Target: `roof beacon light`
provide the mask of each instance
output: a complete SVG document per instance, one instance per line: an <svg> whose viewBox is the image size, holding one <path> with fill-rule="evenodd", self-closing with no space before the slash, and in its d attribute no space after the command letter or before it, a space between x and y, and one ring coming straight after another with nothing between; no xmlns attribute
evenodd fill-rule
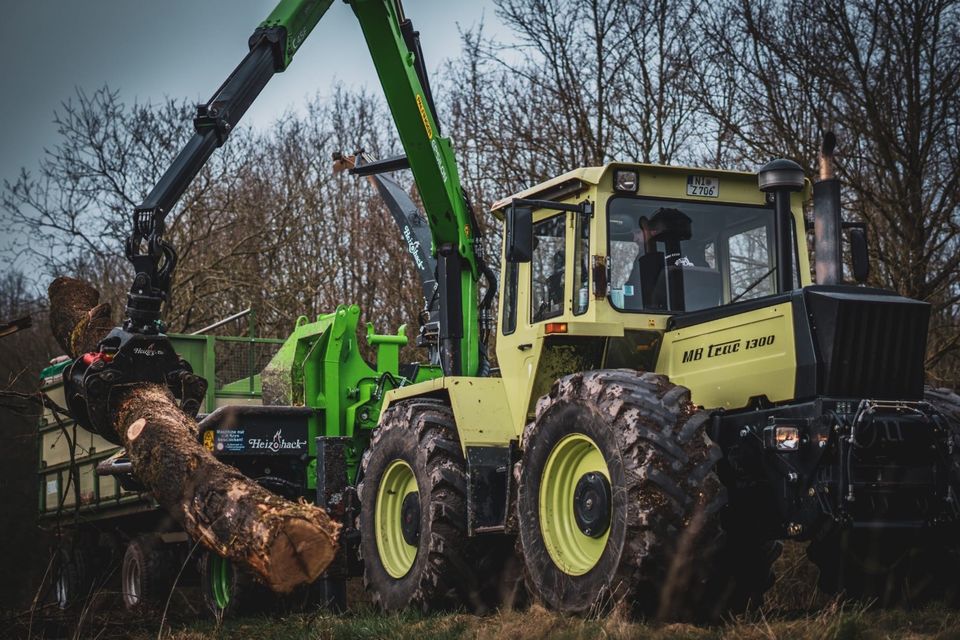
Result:
<svg viewBox="0 0 960 640"><path fill-rule="evenodd" d="M768 192L780 190L793 191L799 191L803 189L804 183L804 176L803 169L795 162L785 159L779 159L770 162L763 166L758 172L759 189L764 192Z"/></svg>

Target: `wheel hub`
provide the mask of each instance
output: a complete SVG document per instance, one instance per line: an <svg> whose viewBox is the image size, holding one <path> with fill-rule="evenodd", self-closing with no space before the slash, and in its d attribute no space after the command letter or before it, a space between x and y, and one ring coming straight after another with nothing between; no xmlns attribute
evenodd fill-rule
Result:
<svg viewBox="0 0 960 640"><path fill-rule="evenodd" d="M578 527L582 533L593 538L601 538L607 531L610 524L610 514L611 492L609 481L600 473L592 471L583 475L578 482L574 491L573 506L575 520Z"/></svg>
<svg viewBox="0 0 960 640"><path fill-rule="evenodd" d="M388 465L381 478L376 497L374 522L378 555L383 567L392 578L399 579L405 576L413 566L417 553L420 529L420 511L419 492L415 476L409 464L401 459L395 459Z"/></svg>
<svg viewBox="0 0 960 640"><path fill-rule="evenodd" d="M581 576L593 569L603 556L610 533L613 506L609 478L609 470L601 450L589 436L581 433L572 433L561 438L553 447L547 457L540 475L539 500L540 535L551 559L562 572L571 576Z"/></svg>
<svg viewBox="0 0 960 640"><path fill-rule="evenodd" d="M418 492L410 492L405 497L401 506L401 529L404 541L410 545L417 545L419 540L420 528L420 505Z"/></svg>

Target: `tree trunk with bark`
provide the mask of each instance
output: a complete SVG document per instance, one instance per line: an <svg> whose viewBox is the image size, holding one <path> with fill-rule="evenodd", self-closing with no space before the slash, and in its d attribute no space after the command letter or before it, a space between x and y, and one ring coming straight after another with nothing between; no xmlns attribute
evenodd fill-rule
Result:
<svg viewBox="0 0 960 640"><path fill-rule="evenodd" d="M306 502L294 503L275 495L231 467L220 462L198 442L197 422L182 412L170 392L163 386L143 383L111 394L111 425L125 446L137 478L195 541L251 571L275 592L288 592L319 577L335 555L340 524L330 519L324 510ZM113 328L109 304L98 304L100 294L87 284L70 278L58 278L49 286L51 327L59 343L73 358L95 349L97 344Z"/></svg>

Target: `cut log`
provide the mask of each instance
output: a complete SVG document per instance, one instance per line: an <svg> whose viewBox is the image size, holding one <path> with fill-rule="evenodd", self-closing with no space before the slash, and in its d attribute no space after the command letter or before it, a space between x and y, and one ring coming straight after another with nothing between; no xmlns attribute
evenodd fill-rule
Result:
<svg viewBox="0 0 960 640"><path fill-rule="evenodd" d="M233 468L218 461L197 439L197 423L179 409L173 396L162 386L144 383L111 395L110 414L114 431L121 437L132 464L133 472L164 509L168 511L195 541L252 572L272 590L283 593L314 580L324 571L335 555L340 524L330 519L325 510L303 501L295 504L268 491ZM81 281L59 277L49 286L51 327L60 344L73 358L92 350L112 327L109 304L98 304L99 292Z"/></svg>

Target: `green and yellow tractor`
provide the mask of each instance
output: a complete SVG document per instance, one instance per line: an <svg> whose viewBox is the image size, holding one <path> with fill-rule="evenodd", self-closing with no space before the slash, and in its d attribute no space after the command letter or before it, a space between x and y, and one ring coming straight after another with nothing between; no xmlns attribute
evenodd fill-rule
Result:
<svg viewBox="0 0 960 640"><path fill-rule="evenodd" d="M529 595L555 610L588 614L622 600L639 612L703 615L760 602L782 540L807 541L824 589L886 600L953 595L960 479L960 398L951 392L924 389L924 362L929 306L886 291L842 284L841 238L849 234L853 272L861 280L867 272L864 229L840 221L838 182L830 177L811 186L796 163L779 159L753 173L622 163L576 169L493 204L491 222L504 230L498 285L479 242L481 229L461 187L451 142L439 128L417 33L397 0L347 0L360 22L406 155L353 167L363 176L410 167L420 195L429 237L434 309L420 336L436 359L423 369L381 365L354 388L331 389L349 350L301 372L300 388L284 402L320 411L334 396L365 410L314 416L307 437L313 462L297 473L318 475L301 492L328 506L357 490L359 509L343 509L345 553L357 542L365 584L383 609L497 606L510 571L523 575ZM273 73L281 71L332 1L284 0L251 39L251 54L197 117L197 134L135 216L131 256L139 276L130 294L123 346L147 336L155 343L175 255L162 238L164 215ZM496 290L499 294L495 368L486 341ZM816 234L815 285L807 247L808 229ZM812 196L813 223L803 212Z"/></svg>

